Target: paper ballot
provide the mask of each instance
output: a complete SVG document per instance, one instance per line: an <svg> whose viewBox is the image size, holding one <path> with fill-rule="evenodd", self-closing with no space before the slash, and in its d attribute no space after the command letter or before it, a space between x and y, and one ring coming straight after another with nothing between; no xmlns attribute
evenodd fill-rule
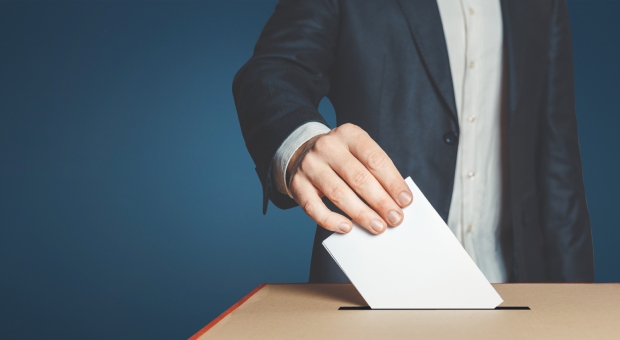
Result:
<svg viewBox="0 0 620 340"><path fill-rule="evenodd" d="M400 226L387 229L382 235L373 235L355 223L349 234L333 234L322 243L372 309L493 309L503 301L464 249L446 224L411 179L407 177L406 181L414 197L413 204L403 209L404 219Z"/></svg>

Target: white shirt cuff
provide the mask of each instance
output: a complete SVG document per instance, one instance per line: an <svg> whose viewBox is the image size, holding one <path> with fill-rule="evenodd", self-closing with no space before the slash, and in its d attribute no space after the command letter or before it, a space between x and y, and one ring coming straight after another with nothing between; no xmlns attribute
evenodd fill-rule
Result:
<svg viewBox="0 0 620 340"><path fill-rule="evenodd" d="M278 149L275 155L272 170L272 178L274 178L277 190L287 195L292 198L292 195L288 189L286 181L286 170L291 158L302 145L312 138L318 135L327 133L331 131L330 128L323 124L318 122L309 122L300 126L289 135Z"/></svg>

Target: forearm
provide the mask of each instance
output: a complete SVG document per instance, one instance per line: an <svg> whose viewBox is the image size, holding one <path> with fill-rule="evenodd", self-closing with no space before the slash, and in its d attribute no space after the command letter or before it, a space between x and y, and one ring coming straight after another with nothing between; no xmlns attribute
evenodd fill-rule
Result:
<svg viewBox="0 0 620 340"><path fill-rule="evenodd" d="M263 30L255 47L252 57L237 73L233 82L233 93L242 133L249 152L256 165L256 171L263 186L264 196L264 212L266 208L266 200L271 199L278 207L293 207L293 202L285 195L281 195L272 183L270 175L273 171L275 154L282 144L298 127L310 122L318 122L326 125L325 121L318 111L318 106L329 90L330 85L329 72L334 60L339 26L339 18L337 2L332 0L281 0Z"/></svg>

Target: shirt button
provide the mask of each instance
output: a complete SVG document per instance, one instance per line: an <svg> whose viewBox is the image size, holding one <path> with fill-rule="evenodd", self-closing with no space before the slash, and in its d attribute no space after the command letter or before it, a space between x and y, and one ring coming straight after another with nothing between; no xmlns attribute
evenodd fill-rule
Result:
<svg viewBox="0 0 620 340"><path fill-rule="evenodd" d="M473 123L476 119L476 116L475 115L471 115L468 117L468 121Z"/></svg>
<svg viewBox="0 0 620 340"><path fill-rule="evenodd" d="M458 139L458 135L454 132L448 132L443 136L444 138L444 142L448 144L449 145L453 145L457 143Z"/></svg>
<svg viewBox="0 0 620 340"><path fill-rule="evenodd" d="M467 177L470 179L471 179L475 176L475 172L471 171L467 173Z"/></svg>
<svg viewBox="0 0 620 340"><path fill-rule="evenodd" d="M472 60L469 64L469 68L471 69L475 68L475 62L473 61Z"/></svg>
<svg viewBox="0 0 620 340"><path fill-rule="evenodd" d="M472 230L472 225L470 224L468 224L466 231L468 233L470 233Z"/></svg>
<svg viewBox="0 0 620 340"><path fill-rule="evenodd" d="M469 13L470 15L474 15L475 12L473 8L469 7Z"/></svg>

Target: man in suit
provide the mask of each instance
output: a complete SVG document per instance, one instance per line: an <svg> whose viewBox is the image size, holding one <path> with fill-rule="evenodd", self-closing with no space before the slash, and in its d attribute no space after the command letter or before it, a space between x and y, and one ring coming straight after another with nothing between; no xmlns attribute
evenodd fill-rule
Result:
<svg viewBox="0 0 620 340"><path fill-rule="evenodd" d="M299 205L318 223L313 250L310 274L310 282L344 282L348 281L320 243L333 232L347 233L352 227L351 218L378 237L389 227L396 227L402 220L402 209L414 200L401 174L411 176L485 275L492 282L542 282L593 281L593 254L589 217L585 197L575 115L571 43L565 0L281 0L262 32L251 58L234 77L233 90L242 132L264 190L264 213L269 199L281 209ZM316 108L325 95L332 101L337 117L337 127L331 130Z"/></svg>

